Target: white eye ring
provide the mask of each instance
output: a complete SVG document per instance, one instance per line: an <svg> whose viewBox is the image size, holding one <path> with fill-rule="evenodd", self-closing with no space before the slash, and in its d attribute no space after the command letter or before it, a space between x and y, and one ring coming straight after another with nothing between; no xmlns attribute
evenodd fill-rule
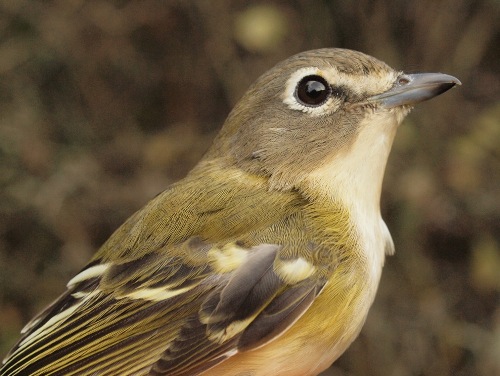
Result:
<svg viewBox="0 0 500 376"><path fill-rule="evenodd" d="M320 69L313 67L309 67L305 68L302 68L293 73L288 80L286 84L283 96L283 102L291 109L300 111L311 115L312 116L321 116L330 112L329 110L333 100L331 95L322 103L319 105L308 105L300 102L297 97L297 86L305 77L312 76L317 76L324 77Z"/></svg>

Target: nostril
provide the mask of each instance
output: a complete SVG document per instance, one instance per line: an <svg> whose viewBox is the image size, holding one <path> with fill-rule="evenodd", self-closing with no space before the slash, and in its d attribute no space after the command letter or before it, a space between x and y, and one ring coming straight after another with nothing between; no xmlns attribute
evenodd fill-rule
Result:
<svg viewBox="0 0 500 376"><path fill-rule="evenodd" d="M398 81L397 81L399 85L407 85L410 81L410 79L409 78L405 76L402 76L398 78Z"/></svg>

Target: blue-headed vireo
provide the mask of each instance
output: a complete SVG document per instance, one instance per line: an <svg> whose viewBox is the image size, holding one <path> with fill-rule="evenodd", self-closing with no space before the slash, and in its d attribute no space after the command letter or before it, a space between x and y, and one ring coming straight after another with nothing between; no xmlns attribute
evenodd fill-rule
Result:
<svg viewBox="0 0 500 376"><path fill-rule="evenodd" d="M393 253L393 242L380 213L380 197L384 171L396 130L414 104L432 98L460 83L456 78L443 74L405 74L372 57L351 50L323 49L301 53L279 64L258 79L231 112L207 154L185 178L169 187L126 221L99 250L85 268L68 282L67 291L25 327L21 338L4 361L0 376L40 375L298 376L317 375L335 361L358 335L374 299L386 254Z"/></svg>

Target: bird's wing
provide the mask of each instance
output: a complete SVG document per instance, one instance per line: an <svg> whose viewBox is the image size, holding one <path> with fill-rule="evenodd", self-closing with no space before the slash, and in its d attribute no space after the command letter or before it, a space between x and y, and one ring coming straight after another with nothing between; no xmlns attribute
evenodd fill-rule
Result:
<svg viewBox="0 0 500 376"><path fill-rule="evenodd" d="M23 336L6 360L0 375L140 375L145 374L179 376L194 375L215 365L236 353L258 347L272 340L288 329L307 309L321 290L324 283L302 259L288 260L289 269L276 270L276 261L283 246L276 244L260 244L248 247L236 241L214 244L192 237L179 244L167 246L134 259L104 262L94 261L69 282L68 291L30 323L23 332ZM184 254L198 257L179 256Z"/></svg>
<svg viewBox="0 0 500 376"><path fill-rule="evenodd" d="M324 273L302 257L312 252L303 220L301 216L302 198L293 192L268 191L261 178L225 168L223 179L210 162L205 168L194 173L155 198L120 227L96 254L91 263L69 282L67 292L27 325L20 340L8 356L0 372L0 376L31 375L151 375L190 376L216 365L236 353L258 347L282 334L306 311L325 283Z"/></svg>

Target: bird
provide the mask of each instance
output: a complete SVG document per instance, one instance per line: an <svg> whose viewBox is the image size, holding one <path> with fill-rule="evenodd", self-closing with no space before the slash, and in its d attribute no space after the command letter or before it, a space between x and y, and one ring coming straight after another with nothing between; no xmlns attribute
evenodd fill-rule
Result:
<svg viewBox="0 0 500 376"><path fill-rule="evenodd" d="M80 272L69 281L65 292L27 324L0 369L1 376L32 375L307 376L317 375L330 366L352 343L361 330L376 295L386 255L394 254L394 243L381 215L380 202L384 172L397 128L415 104L432 98L462 83L455 77L441 73L404 73L371 56L348 49L326 48L302 52L282 61L258 78L233 108L205 156L184 178L168 187L129 218L108 239Z"/></svg>

